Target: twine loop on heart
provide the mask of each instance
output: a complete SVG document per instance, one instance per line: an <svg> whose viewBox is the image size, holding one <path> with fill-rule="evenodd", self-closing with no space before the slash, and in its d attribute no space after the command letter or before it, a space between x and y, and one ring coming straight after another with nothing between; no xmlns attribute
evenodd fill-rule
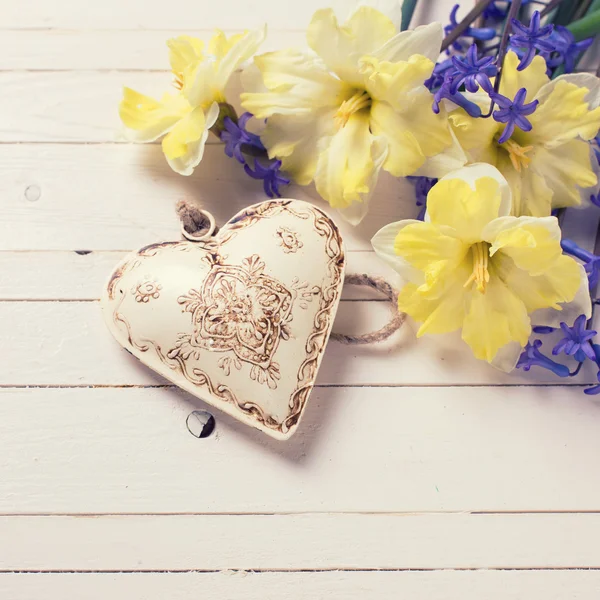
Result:
<svg viewBox="0 0 600 600"><path fill-rule="evenodd" d="M181 231L183 236L190 241L195 242L200 241L204 241L214 235L218 229L215 222L213 215L207 211L197 208L184 200L177 202L176 210L181 222Z"/></svg>
<svg viewBox="0 0 600 600"><path fill-rule="evenodd" d="M376 331L360 335L351 335L334 332L331 333L330 339L346 344L353 345L376 343L381 342L388 338L398 330L403 324L406 318L406 314L399 311L398 306L398 292L386 281L382 278L365 274L357 274L351 273L346 275L344 283L348 285L367 286L380 292L388 299L392 309L392 315L390 320L383 327Z"/></svg>
<svg viewBox="0 0 600 600"><path fill-rule="evenodd" d="M388 323L376 331L358 335L352 335L335 332L330 333L330 339L347 345L358 345L376 343L384 341L397 331L405 323L406 315L398 310L398 292L386 281L382 278L365 274L357 274L351 273L346 275L344 283L348 285L367 286L383 294L390 303L392 310L392 315ZM177 203L176 210L181 222L182 235L190 241L195 242L205 241L219 231L212 214L193 205L184 199Z"/></svg>

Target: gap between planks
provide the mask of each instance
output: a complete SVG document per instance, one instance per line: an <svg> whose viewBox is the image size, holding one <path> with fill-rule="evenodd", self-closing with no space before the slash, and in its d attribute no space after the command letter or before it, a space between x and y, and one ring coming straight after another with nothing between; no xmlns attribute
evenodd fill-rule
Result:
<svg viewBox="0 0 600 600"><path fill-rule="evenodd" d="M241 512L100 512L89 513L83 512L0 512L0 518L76 518L129 517L260 517L283 516L364 516L398 517L457 516L499 516L556 515L600 515L600 510L524 510L484 510L474 511L446 510L402 511L367 511L345 510L311 511Z"/></svg>
<svg viewBox="0 0 600 600"><path fill-rule="evenodd" d="M423 572L427 573L436 572L482 572L523 571L527 572L552 571L583 571L600 572L600 567L562 566L550 567L494 567L484 568L480 567L428 568L344 568L340 567L309 569L264 569L260 568L252 569L168 569L164 570L148 569L128 570L124 569L104 570L72 570L68 569L62 570L6 570L0 569L0 574L4 575L9 574L131 574L184 574L188 573L207 574L229 573L236 574L240 573L245 574L278 573L282 574L305 573L394 573Z"/></svg>
<svg viewBox="0 0 600 600"><path fill-rule="evenodd" d="M593 383L550 383L544 382L522 383L491 383L487 384L475 383L445 383L398 383L340 384L314 384L313 389L388 389L392 390L399 389L407 390L414 389L433 389L456 388L480 389L513 388L561 388L568 389L589 387ZM166 389L179 390L178 386L170 384L39 384L0 384L0 390L47 389L67 390L72 389Z"/></svg>
<svg viewBox="0 0 600 600"><path fill-rule="evenodd" d="M4 597L14 600L30 600L34 598L85 598L89 600L104 600L108 598L127 598L131 600L154 600L194 598L200 593L206 598L226 598L230 600L280 600L286 598L297 600L396 600L401 597L416 600L446 600L458 598L465 600L522 600L525 589L529 600L595 599L600 581L600 572L592 570L539 572L535 571L484 571L389 572L257 573L225 570L218 573L100 574L3 574L0 578L0 590Z"/></svg>

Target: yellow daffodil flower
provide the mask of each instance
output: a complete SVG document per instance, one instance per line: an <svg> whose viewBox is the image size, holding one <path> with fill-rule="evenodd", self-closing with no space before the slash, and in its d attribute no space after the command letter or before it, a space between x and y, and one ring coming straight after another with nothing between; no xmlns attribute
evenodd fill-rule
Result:
<svg viewBox="0 0 600 600"><path fill-rule="evenodd" d="M292 49L263 54L255 58L256 69L247 71L242 106L260 119L268 119L261 137L271 156L282 159L283 167L300 185L307 185L314 179L318 193L354 225L362 219L381 168L396 176L419 174L439 177L465 163L465 157L453 138L445 115L435 115L431 109L431 95L422 83L430 76L439 53L442 37L442 25L434 24L400 33L390 18L371 6L360 6L343 25L339 25L333 10L327 8L314 13L306 37L312 53ZM452 146L454 151L439 155Z"/></svg>
<svg viewBox="0 0 600 600"><path fill-rule="evenodd" d="M399 308L421 324L417 335L452 332L462 328L462 338L471 348L475 356L505 370L513 368L532 331L532 324L558 326L561 321L571 322L581 314L591 315L591 305L584 268L562 253L560 245L561 230L555 217L511 217L512 199L509 184L495 167L481 163L465 167L443 178L428 194L426 222L408 220L392 224L380 230L372 240L375 251L404 276L405 282L398 299Z"/></svg>
<svg viewBox="0 0 600 600"><path fill-rule="evenodd" d="M526 102L539 101L537 108L528 118L532 126L530 133L517 128L511 138L503 144L497 143L506 126L489 118L472 118L460 109L453 111L449 118L456 136L472 162L486 162L497 167L509 183L513 194L513 215L548 216L554 208L580 205L582 201L582 188L588 188L587 195L595 191L598 180L595 170L597 162L591 153L590 145L583 140L593 139L600 127L600 79L590 74L564 75L550 82L546 74L546 62L541 56L535 57L531 65L521 72L517 71L519 60L515 52L509 52L505 58L500 87L500 94L512 99L520 88L527 88ZM486 112L489 108L489 99L478 94L471 96Z"/></svg>
<svg viewBox="0 0 600 600"><path fill-rule="evenodd" d="M265 37L264 29L237 34L228 38L218 30L209 43L209 54L204 56L202 40L186 36L181 36L167 42L170 52L170 61L174 78L175 92L165 94L159 101L126 87L118 112L125 126L128 139L139 142L152 142L163 136L162 147L168 162L173 170L183 175L190 175L201 161L209 131L219 117L220 105L226 102L225 88L233 72L254 54Z"/></svg>

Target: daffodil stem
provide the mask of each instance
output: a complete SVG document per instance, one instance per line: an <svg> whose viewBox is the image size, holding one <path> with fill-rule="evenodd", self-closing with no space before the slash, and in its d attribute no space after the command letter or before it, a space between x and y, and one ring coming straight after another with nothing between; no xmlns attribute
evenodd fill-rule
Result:
<svg viewBox="0 0 600 600"><path fill-rule="evenodd" d="M566 26L573 18L574 12L576 8L576 3L572 0L567 1L569 2L561 2L559 6L552 19L552 22L557 25Z"/></svg>
<svg viewBox="0 0 600 600"><path fill-rule="evenodd" d="M483 12L492 2L494 0L480 0L466 16L450 33L443 41L441 48L443 52L462 35L469 27Z"/></svg>
<svg viewBox="0 0 600 600"><path fill-rule="evenodd" d="M579 362L578 365L574 371L569 374L570 377L573 377L578 375L584 363L583 362Z"/></svg>
<svg viewBox="0 0 600 600"><path fill-rule="evenodd" d="M236 112L234 107L224 101L223 103L219 103L219 113L218 117L216 121L210 130L217 138L221 139L221 134L225 128L224 123L224 118L229 117L236 125L238 121L238 116Z"/></svg>
<svg viewBox="0 0 600 600"><path fill-rule="evenodd" d="M497 62L498 70L494 86L494 90L497 94L499 92L504 60L508 47L509 37L512 27L512 21L517 15L521 5L521 0L513 0L510 7L505 24L498 52ZM487 118L491 117L494 111L495 103L492 98L488 113L481 118Z"/></svg>
<svg viewBox="0 0 600 600"><path fill-rule="evenodd" d="M404 0L402 7L402 12L401 31L405 31L409 28L412 17L417 4L417 0Z"/></svg>
<svg viewBox="0 0 600 600"><path fill-rule="evenodd" d="M495 82L495 89L498 93L502 72L503 62L507 51L510 33L512 29L512 20L516 18L521 5L521 0L512 0L505 24L498 52L497 66L500 70Z"/></svg>
<svg viewBox="0 0 600 600"><path fill-rule="evenodd" d="M578 20L582 18L586 15L592 4L592 0L581 0L580 4L574 12L572 20L574 21Z"/></svg>
<svg viewBox="0 0 600 600"><path fill-rule="evenodd" d="M600 32L600 10L591 12L585 17L568 25L567 27L574 36L576 41L580 41L587 38L592 37Z"/></svg>
<svg viewBox="0 0 600 600"><path fill-rule="evenodd" d="M267 152L249 144L242 144L241 148L243 153L253 157L260 158L268 158Z"/></svg>

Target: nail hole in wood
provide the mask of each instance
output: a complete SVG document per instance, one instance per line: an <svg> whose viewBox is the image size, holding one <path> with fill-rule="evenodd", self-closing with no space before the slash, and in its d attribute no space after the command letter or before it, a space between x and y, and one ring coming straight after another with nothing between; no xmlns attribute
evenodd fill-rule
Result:
<svg viewBox="0 0 600 600"><path fill-rule="evenodd" d="M200 439L208 437L213 433L216 423L215 419L211 414L206 411L200 410L195 410L188 415L186 422L188 430L191 434Z"/></svg>
<svg viewBox="0 0 600 600"><path fill-rule="evenodd" d="M41 189L36 185L29 185L25 190L24 195L26 200L32 202L38 201L41 196Z"/></svg>

